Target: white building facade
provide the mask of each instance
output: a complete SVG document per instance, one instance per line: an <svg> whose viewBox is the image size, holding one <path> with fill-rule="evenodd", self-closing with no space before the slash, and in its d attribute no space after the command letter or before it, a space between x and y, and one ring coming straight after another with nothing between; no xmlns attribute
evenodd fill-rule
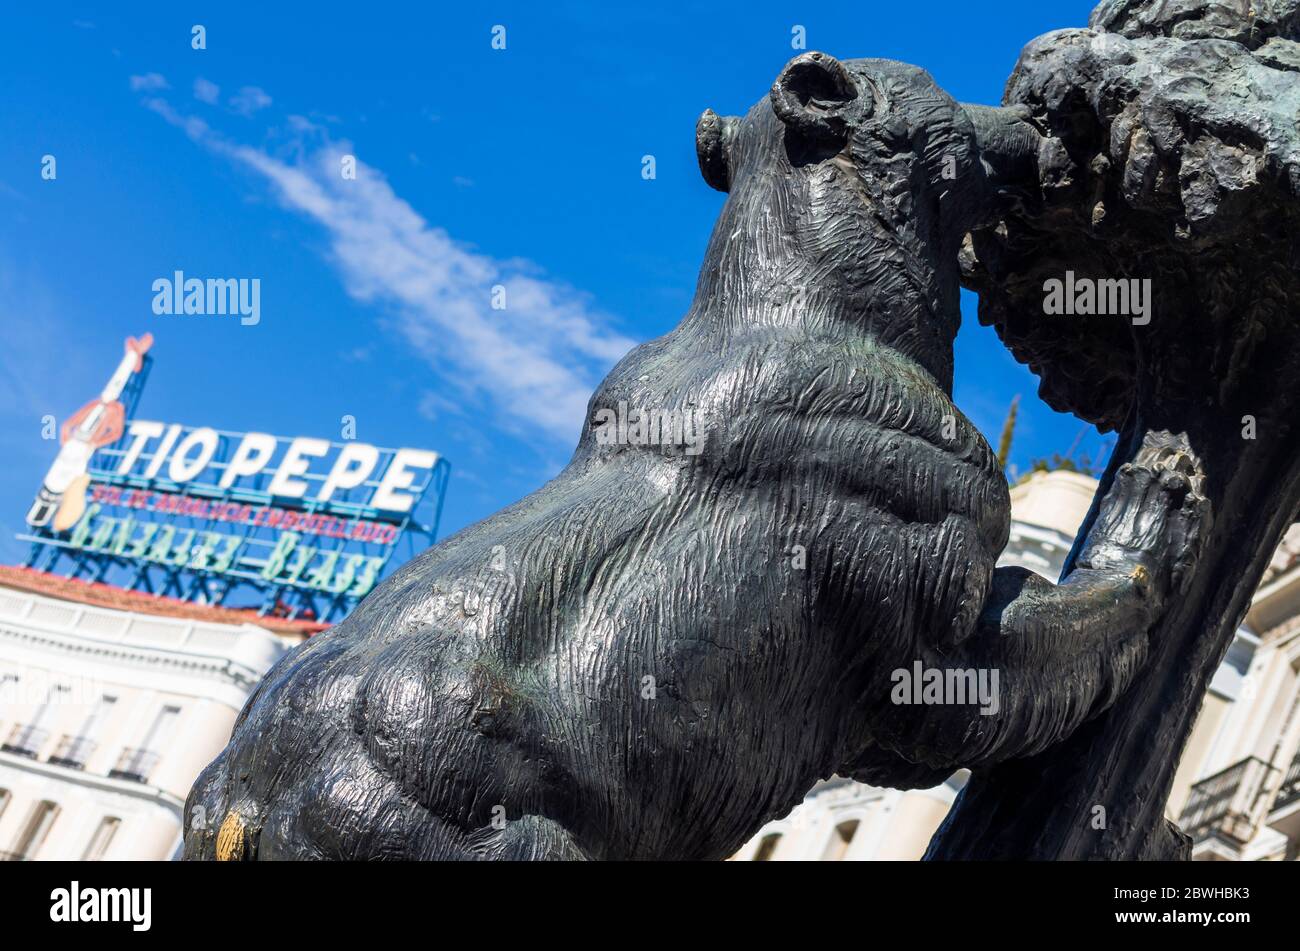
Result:
<svg viewBox="0 0 1300 951"><path fill-rule="evenodd" d="M1293 527L1279 548L1252 603L1243 626L1218 671L1177 774L1168 812L1194 840L1193 857L1202 860L1295 860L1300 858L1300 565L1300 527Z"/></svg>
<svg viewBox="0 0 1300 951"><path fill-rule="evenodd" d="M238 713L260 678L301 636L284 636L248 622L224 623L92 605L8 585L0 577L0 860L163 860L175 857L181 844L183 802L196 776L226 744Z"/></svg>

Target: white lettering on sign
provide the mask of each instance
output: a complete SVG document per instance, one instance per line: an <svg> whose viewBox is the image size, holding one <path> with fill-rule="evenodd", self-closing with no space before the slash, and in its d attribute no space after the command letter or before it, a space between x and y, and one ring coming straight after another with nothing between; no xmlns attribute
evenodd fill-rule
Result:
<svg viewBox="0 0 1300 951"><path fill-rule="evenodd" d="M118 467L117 472L123 474L128 473L138 460L146 442L161 435L164 431L164 424L157 422L140 421L131 423L130 428L131 441Z"/></svg>
<svg viewBox="0 0 1300 951"><path fill-rule="evenodd" d="M183 485L216 468L207 483L223 490L234 488L239 480L261 475L272 476L265 492L282 498L303 499L312 491L311 480L321 483L313 498L319 502L328 502L338 493L380 480L368 503L372 507L398 513L409 513L417 497L409 491L424 480L420 475L435 468L439 458L436 452L412 449L382 450L365 443L332 444L326 440L304 437L286 440L259 431L232 437L238 440L226 462L214 461L223 436L207 426L187 431L178 424L134 420L129 423L124 448L115 471L120 475L129 475L144 462L144 471L136 474L152 480L162 473L171 481ZM313 461L328 456L332 448L339 450L331 463L317 463L313 472ZM286 444L278 464L273 460L281 443ZM381 474L381 460L386 451L392 454Z"/></svg>
<svg viewBox="0 0 1300 951"><path fill-rule="evenodd" d="M437 454L430 451L407 449L401 449L396 453L372 499L372 503L375 507L399 512L408 512L413 505L414 497L399 490L411 488L414 482L414 473L411 469L432 469L437 461Z"/></svg>
<svg viewBox="0 0 1300 951"><path fill-rule="evenodd" d="M167 430L160 446L156 449L152 460L144 473L145 477L151 479L157 476L179 436L181 429L180 424L172 424Z"/></svg>
<svg viewBox="0 0 1300 951"><path fill-rule="evenodd" d="M354 488L364 482L378 463L379 453L375 447L362 443L348 443L337 458L317 497L321 501L327 501L336 489L347 489Z"/></svg>
<svg viewBox="0 0 1300 951"><path fill-rule="evenodd" d="M206 469L218 447L219 439L218 434L210 428L195 429L181 441L172 457L168 472L168 478L177 483L182 483L190 481ZM187 458L194 446L200 446L200 452L193 459Z"/></svg>
<svg viewBox="0 0 1300 951"><path fill-rule="evenodd" d="M275 451L276 445L276 438L269 434L255 432L246 434L230 460L218 484L220 488L230 488L237 478L256 475L268 464Z"/></svg>
<svg viewBox="0 0 1300 951"><path fill-rule="evenodd" d="M328 453L329 443L324 440L305 437L299 437L292 441L272 480L268 490L271 495L292 498L301 498L308 489L308 483L295 477L304 475L309 471L310 463L306 457L322 457Z"/></svg>

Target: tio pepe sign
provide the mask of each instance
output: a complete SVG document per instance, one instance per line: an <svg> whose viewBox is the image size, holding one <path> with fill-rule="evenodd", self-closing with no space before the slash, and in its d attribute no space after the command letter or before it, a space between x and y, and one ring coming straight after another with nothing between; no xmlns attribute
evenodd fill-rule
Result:
<svg viewBox="0 0 1300 951"><path fill-rule="evenodd" d="M286 441L265 433L243 433L229 459L214 469L213 462L223 435L207 427L186 430L178 424L134 420L128 426L126 444L115 470L117 475L152 480L161 477L179 487L200 481L206 473L219 490L230 490L260 476L270 476L264 492L279 499L330 503L340 491L363 488L367 496L362 501L349 500L349 504L393 514L410 513L417 497L409 492L420 473L429 473L439 460L436 452L413 449L396 449L373 488L366 486L380 465L380 449L365 443L344 443L325 473L316 474L319 488L311 486L312 462L329 456L333 444L323 439L303 437L287 440L287 447L273 465L279 443Z"/></svg>
<svg viewBox="0 0 1300 951"><path fill-rule="evenodd" d="M264 432L236 433L149 420L129 419L122 398L134 378L137 397L151 336L127 339L120 364L103 391L63 424L61 448L26 517L33 534L20 537L36 543L30 563L51 571L64 556L73 559L72 574L101 578L112 565L129 567L127 586L220 604L237 585L248 585L262 593L264 610L279 609L287 591L322 617L334 616L369 591L381 574L406 530L432 531L415 520L417 506L430 490L440 494L447 468L436 452L411 448L385 449L363 442L277 437Z"/></svg>

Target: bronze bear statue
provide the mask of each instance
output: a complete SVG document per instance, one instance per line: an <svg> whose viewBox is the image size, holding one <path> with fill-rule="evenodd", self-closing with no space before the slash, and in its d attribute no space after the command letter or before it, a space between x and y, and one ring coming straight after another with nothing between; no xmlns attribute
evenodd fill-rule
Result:
<svg viewBox="0 0 1300 951"><path fill-rule="evenodd" d="M1118 696L1146 655L1148 631L1194 558L1200 511L1193 460L1172 441L1150 448L1115 480L1074 570L1057 588L1020 569L994 569L1009 532L1009 487L987 442L951 402L961 240L1011 194L1037 182L1041 137L1017 112L957 104L924 71L901 63L806 53L789 62L766 97L740 119L704 113L696 129L703 176L729 195L711 238L691 308L675 331L632 350L597 388L574 457L557 477L524 500L436 545L389 578L344 621L283 657L247 702L225 752L200 776L186 804L186 857L229 859L715 859L729 856L767 820L787 813L817 780L837 773L884 786L934 785L952 771L1029 754L1060 740ZM972 703L896 703L894 673L917 665L945 672L998 671L996 711Z"/></svg>

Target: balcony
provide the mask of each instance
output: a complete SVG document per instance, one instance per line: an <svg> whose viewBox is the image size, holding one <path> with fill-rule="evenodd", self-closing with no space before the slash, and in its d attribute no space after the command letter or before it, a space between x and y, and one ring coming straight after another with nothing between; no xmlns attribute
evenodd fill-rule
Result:
<svg viewBox="0 0 1300 951"><path fill-rule="evenodd" d="M1289 767L1280 787L1273 808L1278 809L1300 800L1300 752L1297 752Z"/></svg>
<svg viewBox="0 0 1300 951"><path fill-rule="evenodd" d="M1232 845L1242 845L1251 841L1258 831L1268 806L1268 779L1276 770L1271 765L1255 757L1249 757L1220 772L1202 780L1193 786L1179 824L1196 842L1212 838L1227 839Z"/></svg>
<svg viewBox="0 0 1300 951"><path fill-rule="evenodd" d="M47 761L52 764L79 770L83 769L87 760L98 744L91 738L82 736L64 735Z"/></svg>
<svg viewBox="0 0 1300 951"><path fill-rule="evenodd" d="M29 724L19 724L14 727L5 743L0 746L0 750L34 759L36 759L48 736L48 731Z"/></svg>
<svg viewBox="0 0 1300 951"><path fill-rule="evenodd" d="M132 748L125 748L120 755L116 765L109 773L110 777L122 779L140 783L147 783L150 775L156 766L160 758L160 754L151 750Z"/></svg>
<svg viewBox="0 0 1300 951"><path fill-rule="evenodd" d="M1290 764L1278 790L1268 817L1267 825L1294 841L1300 841L1300 751Z"/></svg>

